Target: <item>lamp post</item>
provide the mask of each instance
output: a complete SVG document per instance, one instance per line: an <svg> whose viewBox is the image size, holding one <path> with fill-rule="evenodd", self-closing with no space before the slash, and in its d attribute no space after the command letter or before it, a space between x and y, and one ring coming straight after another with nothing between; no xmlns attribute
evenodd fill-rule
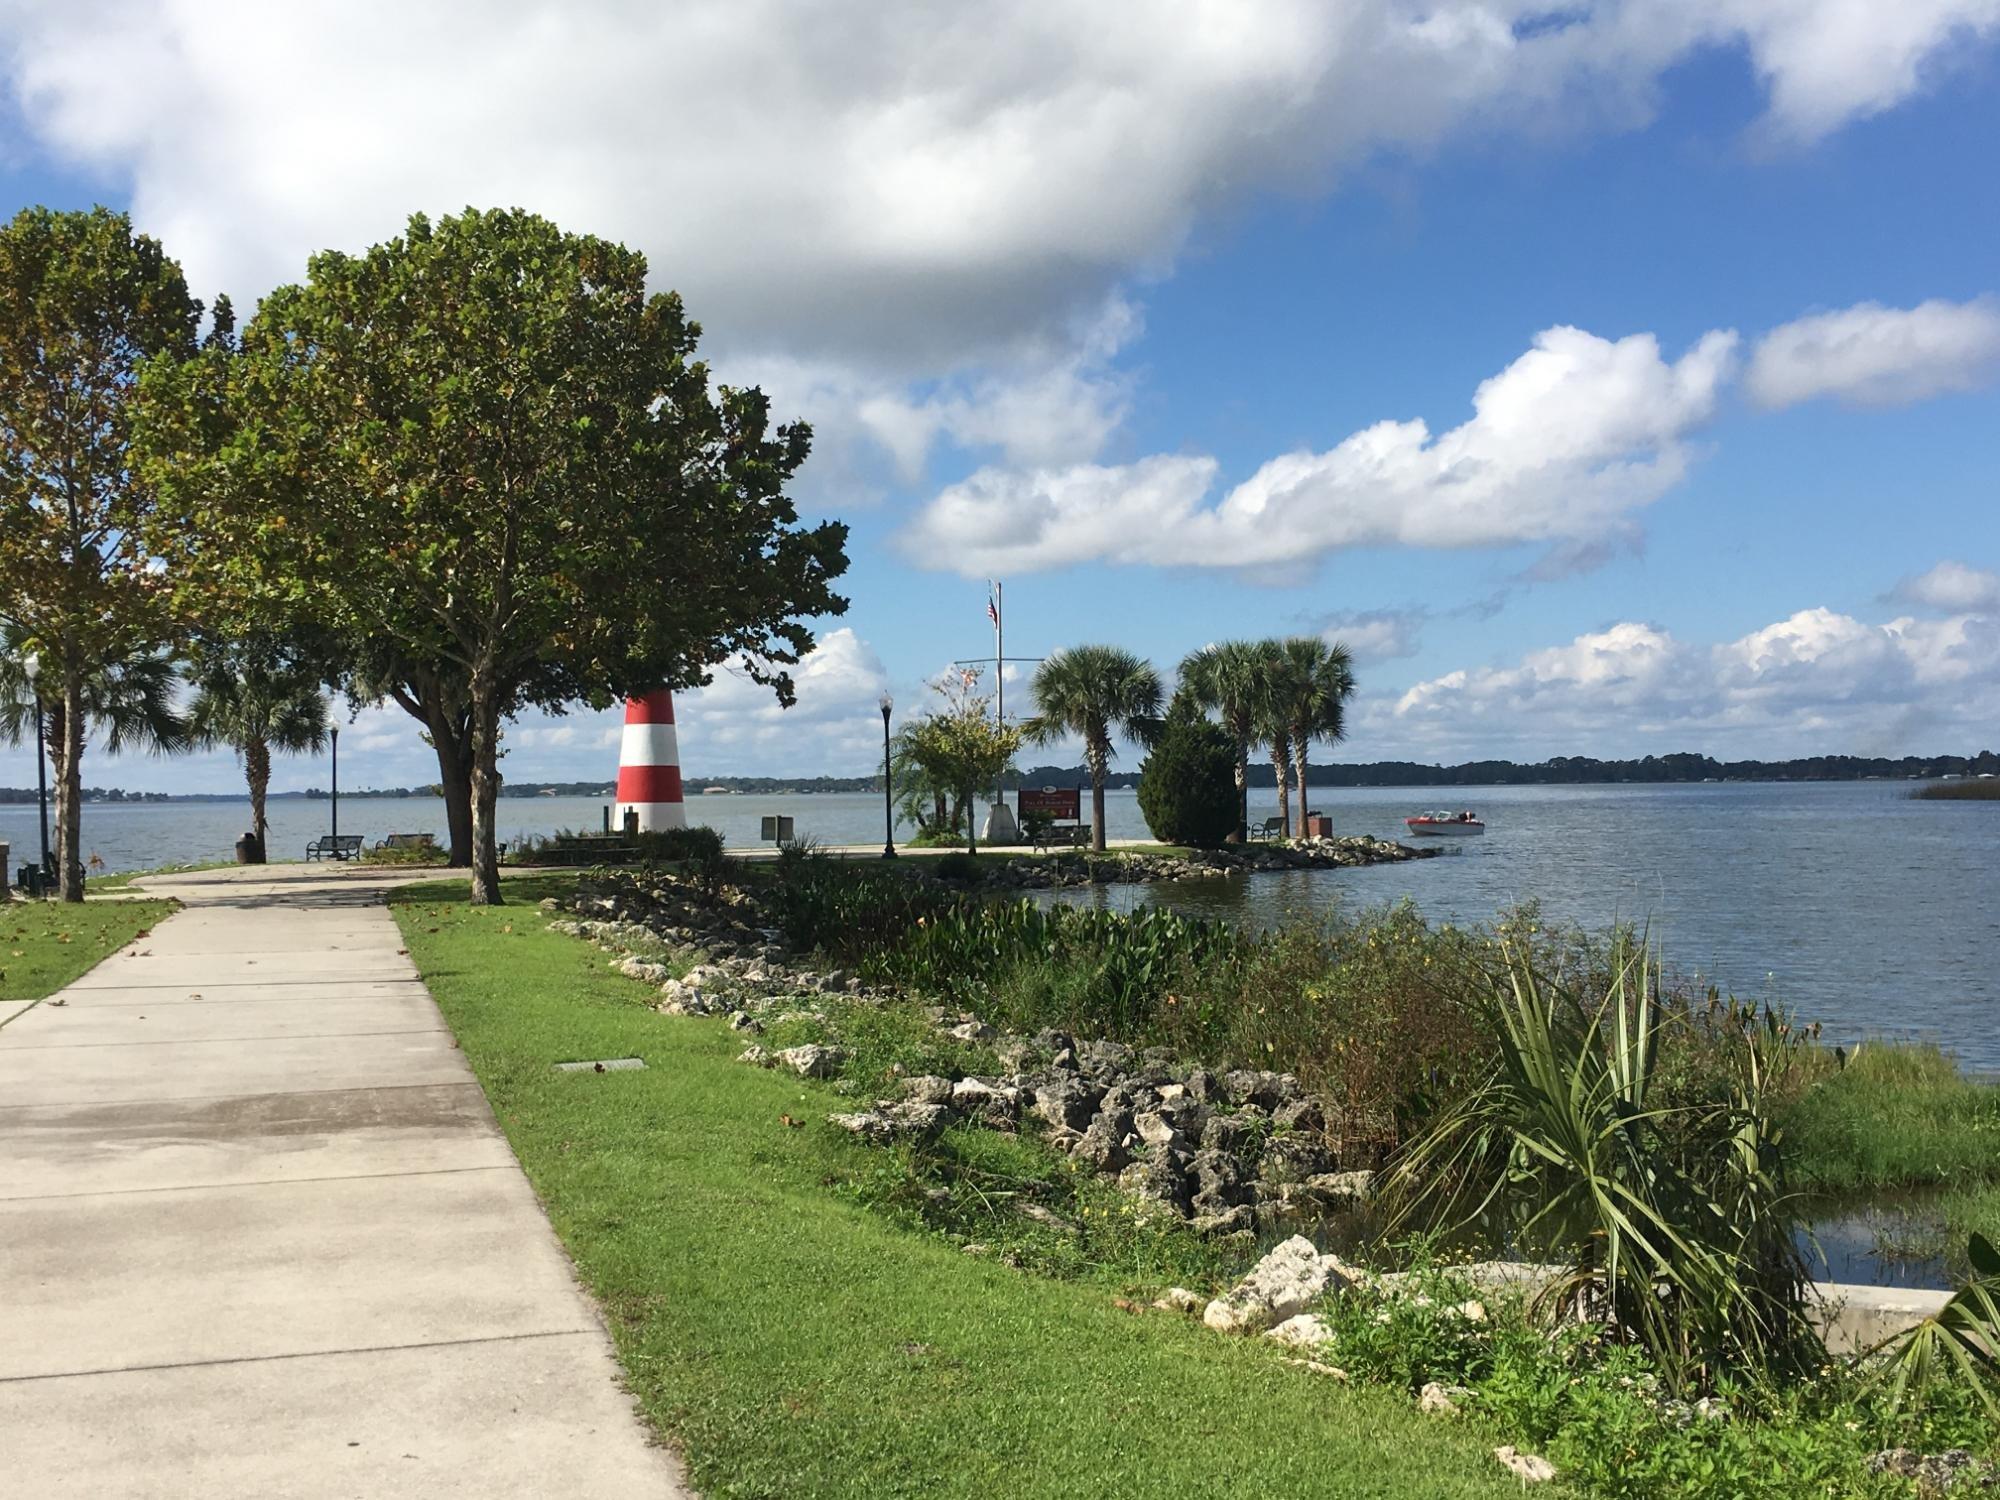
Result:
<svg viewBox="0 0 2000 1500"><path fill-rule="evenodd" d="M34 702L35 744L39 808L41 877L45 887L50 878L51 854L49 837L45 755L45 736L43 710L38 684L40 665L39 654L31 652L23 660L23 668Z"/></svg>
<svg viewBox="0 0 2000 1500"><path fill-rule="evenodd" d="M339 729L334 727L331 732L332 761L331 766L331 833L337 840L338 834L338 751Z"/></svg>
<svg viewBox="0 0 2000 1500"><path fill-rule="evenodd" d="M892 763L890 733L890 721L893 705L892 695L885 689L878 700L883 723L884 755L885 838L883 858L890 859L898 857L893 840L894 816L893 812Z"/></svg>

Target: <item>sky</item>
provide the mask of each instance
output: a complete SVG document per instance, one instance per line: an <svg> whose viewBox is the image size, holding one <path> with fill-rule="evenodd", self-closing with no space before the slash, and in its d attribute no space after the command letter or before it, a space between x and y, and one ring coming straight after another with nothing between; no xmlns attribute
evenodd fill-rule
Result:
<svg viewBox="0 0 2000 1500"><path fill-rule="evenodd" d="M1110 641L1171 670L1188 651L1223 638L1318 632L1351 648L1359 682L1346 741L1315 759L1962 753L2000 744L2000 173L2000 0L1544 0L1166 0L941 7L919 3L304 0L281 8L231 0L0 1L0 203L124 206L183 263L195 291L250 306L324 247L357 250L396 234L409 213L517 205L644 250L656 285L684 295L719 380L759 385L816 431L796 492L803 514L850 522L849 611L821 622L791 710L729 669L676 705L690 774L866 774L880 759L879 693L913 711L952 660L992 652L987 580L1004 579L1009 654ZM505 773L518 780L611 778L617 714L527 718L508 731ZM343 783L399 786L436 777L414 720L368 709L343 734ZM87 760L90 784L225 792L241 782L225 752L176 762ZM0 784L32 784L29 755L0 745ZM280 763L279 787L323 784L322 765Z"/></svg>

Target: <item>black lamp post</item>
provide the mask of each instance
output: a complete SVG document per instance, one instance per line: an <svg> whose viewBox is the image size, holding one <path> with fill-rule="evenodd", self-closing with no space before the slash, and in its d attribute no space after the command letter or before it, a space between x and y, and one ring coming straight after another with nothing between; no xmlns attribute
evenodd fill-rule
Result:
<svg viewBox="0 0 2000 1500"><path fill-rule="evenodd" d="M893 812L892 763L890 735L890 723L893 701L891 694L886 689L880 696L879 703L883 724L884 752L885 838L885 846L882 857L886 859L897 858L897 853L893 840L894 816Z"/></svg>
<svg viewBox="0 0 2000 1500"><path fill-rule="evenodd" d="M334 727L331 732L332 759L331 764L331 832L337 841L338 833L338 751L339 729Z"/></svg>
<svg viewBox="0 0 2000 1500"><path fill-rule="evenodd" d="M34 700L35 739L40 829L41 878L46 888L51 876L51 855L49 834L45 756L45 733L42 702L38 686L40 663L38 653L29 653L23 660L23 669Z"/></svg>

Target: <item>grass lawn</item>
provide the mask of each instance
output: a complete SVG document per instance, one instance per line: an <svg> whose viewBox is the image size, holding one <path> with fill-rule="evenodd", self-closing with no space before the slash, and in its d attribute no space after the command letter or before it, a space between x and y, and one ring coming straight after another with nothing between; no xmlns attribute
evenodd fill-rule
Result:
<svg viewBox="0 0 2000 1500"><path fill-rule="evenodd" d="M176 904L165 900L127 900L77 904L18 900L0 907L0 1001L39 1000L77 978L171 912Z"/></svg>
<svg viewBox="0 0 2000 1500"><path fill-rule="evenodd" d="M603 1304L632 1386L647 1414L680 1450L704 1496L1239 1496L1444 1497L1519 1493L1487 1452L1495 1439L1474 1425L1417 1416L1407 1397L1345 1386L1288 1365L1268 1341L1228 1341L1173 1315L1122 1311L1105 1285L1044 1279L973 1257L858 1205L850 1191L879 1161L822 1123L841 1098L829 1089L735 1063L744 1041L717 1022L656 1015L650 989L609 972L603 952L553 932L533 907L471 909L458 882L406 887L390 897L410 947L583 1278ZM556 1060L642 1056L647 1070L557 1074ZM510 878L508 894L525 903L563 877Z"/></svg>
<svg viewBox="0 0 2000 1500"><path fill-rule="evenodd" d="M123 871L102 875L92 875L87 882L87 894L121 892L133 889L135 881L154 876L177 875L224 868L235 868L235 859L216 859L191 863L168 865L149 870Z"/></svg>

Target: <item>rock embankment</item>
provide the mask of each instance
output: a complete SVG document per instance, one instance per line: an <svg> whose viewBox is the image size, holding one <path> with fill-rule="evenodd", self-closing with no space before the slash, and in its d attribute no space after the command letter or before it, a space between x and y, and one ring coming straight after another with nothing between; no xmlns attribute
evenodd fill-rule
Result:
<svg viewBox="0 0 2000 1500"><path fill-rule="evenodd" d="M1436 856L1445 851L1440 847L1406 845L1365 835L1355 835L1192 851L1184 856L1120 852L1063 854L1043 860L989 860L978 867L977 884L994 889L1043 889L1126 883L1158 883L1211 879L1241 873L1360 867Z"/></svg>
<svg viewBox="0 0 2000 1500"><path fill-rule="evenodd" d="M1219 1071L1184 1064L1166 1052L1045 1030L1030 1036L997 1031L970 1013L934 1008L925 1013L941 1040L998 1065L989 1069L901 1078L891 1096L829 1115L830 1123L875 1144L930 1138L956 1123L1041 1135L1084 1169L1114 1181L1149 1207L1176 1215L1206 1235L1260 1232L1357 1208L1369 1199L1374 1173L1343 1163L1320 1106L1291 1074L1249 1069ZM557 925L619 954L614 966L635 979L659 984L662 1013L723 1016L750 1038L778 1021L811 1020L827 1041L774 1050L752 1042L741 1060L818 1079L837 1076L846 1060L839 1033L843 1007L881 1005L900 997L843 971L802 964L787 954L781 932L765 923L752 894L737 888L706 889L694 881L664 872L616 871L585 876L563 906L571 916Z"/></svg>

